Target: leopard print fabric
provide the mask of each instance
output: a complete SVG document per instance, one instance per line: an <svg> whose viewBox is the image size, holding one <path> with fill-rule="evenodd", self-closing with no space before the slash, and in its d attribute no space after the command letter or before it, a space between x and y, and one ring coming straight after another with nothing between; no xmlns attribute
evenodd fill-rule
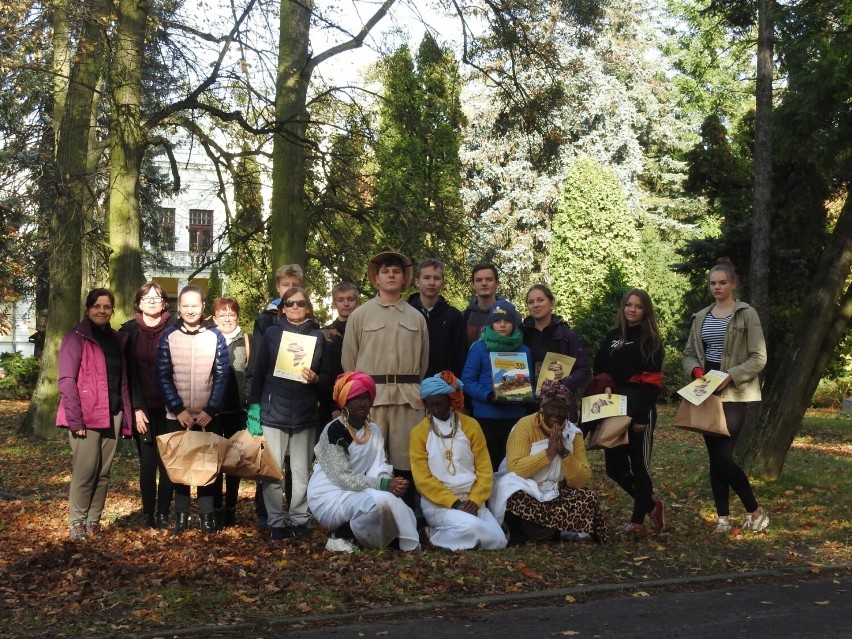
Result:
<svg viewBox="0 0 852 639"><path fill-rule="evenodd" d="M522 520L553 531L571 531L587 533L600 544L608 543L609 535L597 498L591 490L585 488L575 489L565 487L560 489L558 497L550 501L540 502L530 495L522 491L515 492L507 501L506 510Z"/></svg>

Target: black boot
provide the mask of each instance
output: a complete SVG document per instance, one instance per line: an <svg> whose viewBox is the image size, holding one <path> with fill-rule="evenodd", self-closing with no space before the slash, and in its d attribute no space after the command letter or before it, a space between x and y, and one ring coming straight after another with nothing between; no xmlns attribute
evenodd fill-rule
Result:
<svg viewBox="0 0 852 639"><path fill-rule="evenodd" d="M188 527L189 523L189 514L184 512L177 512L175 519L175 526L173 534L175 535L179 535L186 531Z"/></svg>
<svg viewBox="0 0 852 639"><path fill-rule="evenodd" d="M215 525L218 531L224 527L224 509L222 508L215 509L213 514L214 516Z"/></svg>
<svg viewBox="0 0 852 639"><path fill-rule="evenodd" d="M144 513L144 527L153 529L157 528L155 517L154 513Z"/></svg>
<svg viewBox="0 0 852 639"><path fill-rule="evenodd" d="M216 522L214 513L203 513L199 515L201 532L205 534L213 534L217 532L218 528Z"/></svg>
<svg viewBox="0 0 852 639"><path fill-rule="evenodd" d="M169 520L168 513L157 513L155 519L156 529L168 530L170 528L170 524Z"/></svg>
<svg viewBox="0 0 852 639"><path fill-rule="evenodd" d="M235 526L235 508L222 508L222 526L224 527Z"/></svg>

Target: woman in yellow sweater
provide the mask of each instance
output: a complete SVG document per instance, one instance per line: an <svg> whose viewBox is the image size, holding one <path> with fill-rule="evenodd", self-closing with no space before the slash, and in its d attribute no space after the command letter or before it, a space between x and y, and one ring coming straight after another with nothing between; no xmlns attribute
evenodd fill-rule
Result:
<svg viewBox="0 0 852 639"><path fill-rule="evenodd" d="M421 497L421 508L428 524L426 534L431 544L452 550L468 549L477 547L488 550L504 548L507 543L507 538L500 525L484 504L491 493L493 472L483 432L476 420L457 412L464 404L461 382L448 370L422 381L421 394L428 414L411 432L409 450L413 477Z"/></svg>
<svg viewBox="0 0 852 639"><path fill-rule="evenodd" d="M543 383L540 393L540 411L518 421L508 438L506 465L495 477L494 488L489 504L498 521L506 521L513 541L555 539L563 532L565 538L572 537L572 532L587 535L599 543L607 543L608 533L598 500L592 491L585 487L591 475L581 431L567 418L575 404L572 393L560 383L550 380Z"/></svg>

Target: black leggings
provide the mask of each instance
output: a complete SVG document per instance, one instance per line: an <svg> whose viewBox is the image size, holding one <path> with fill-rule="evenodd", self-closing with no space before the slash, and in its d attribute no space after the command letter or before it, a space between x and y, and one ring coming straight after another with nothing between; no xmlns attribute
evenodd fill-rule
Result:
<svg viewBox="0 0 852 639"><path fill-rule="evenodd" d="M136 441L140 464L139 479L143 511L146 515L157 513L168 514L170 509L174 489L160 458L156 441L156 436L166 433L168 427L165 408L148 410L148 428L152 436L150 444L137 435ZM159 470L159 484L156 478Z"/></svg>
<svg viewBox="0 0 852 639"><path fill-rule="evenodd" d="M653 432L656 422L656 411L652 410L649 416L648 427L640 433L633 431L632 424L628 429L628 444L604 450L607 475L633 498L634 504L631 522L642 525L647 514L656 505L653 496L653 485L650 473L650 461L653 444Z"/></svg>
<svg viewBox="0 0 852 639"><path fill-rule="evenodd" d="M723 402L723 408L730 437L704 436L710 463L710 481L714 500L718 516L723 517L729 516L729 494L731 487L740 499L747 513L757 511L758 505L747 476L734 459L733 455L736 442L745 420L750 402Z"/></svg>

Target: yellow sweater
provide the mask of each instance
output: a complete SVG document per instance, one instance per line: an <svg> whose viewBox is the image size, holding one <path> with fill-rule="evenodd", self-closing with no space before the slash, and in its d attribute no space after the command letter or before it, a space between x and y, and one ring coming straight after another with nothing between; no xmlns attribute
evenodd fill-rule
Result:
<svg viewBox="0 0 852 639"><path fill-rule="evenodd" d="M411 469L418 492L434 504L451 509L458 498L438 479L432 474L429 468L426 444L430 431L428 418L424 418L415 426L410 435L410 455ZM484 436L480 426L476 420L464 414L457 413L462 430L469 440L474 457L475 473L477 478L472 487L468 498L481 507L490 496L493 483L493 471Z"/></svg>
<svg viewBox="0 0 852 639"><path fill-rule="evenodd" d="M507 470L525 478L530 478L537 472L550 464L545 449L533 455L530 454L532 444L546 438L545 433L536 426L536 414L532 414L519 420L509 435L507 443ZM582 488L587 484L591 476L591 471L587 458L582 434L577 433L573 441L573 452L562 459L561 463L566 485L572 488Z"/></svg>

